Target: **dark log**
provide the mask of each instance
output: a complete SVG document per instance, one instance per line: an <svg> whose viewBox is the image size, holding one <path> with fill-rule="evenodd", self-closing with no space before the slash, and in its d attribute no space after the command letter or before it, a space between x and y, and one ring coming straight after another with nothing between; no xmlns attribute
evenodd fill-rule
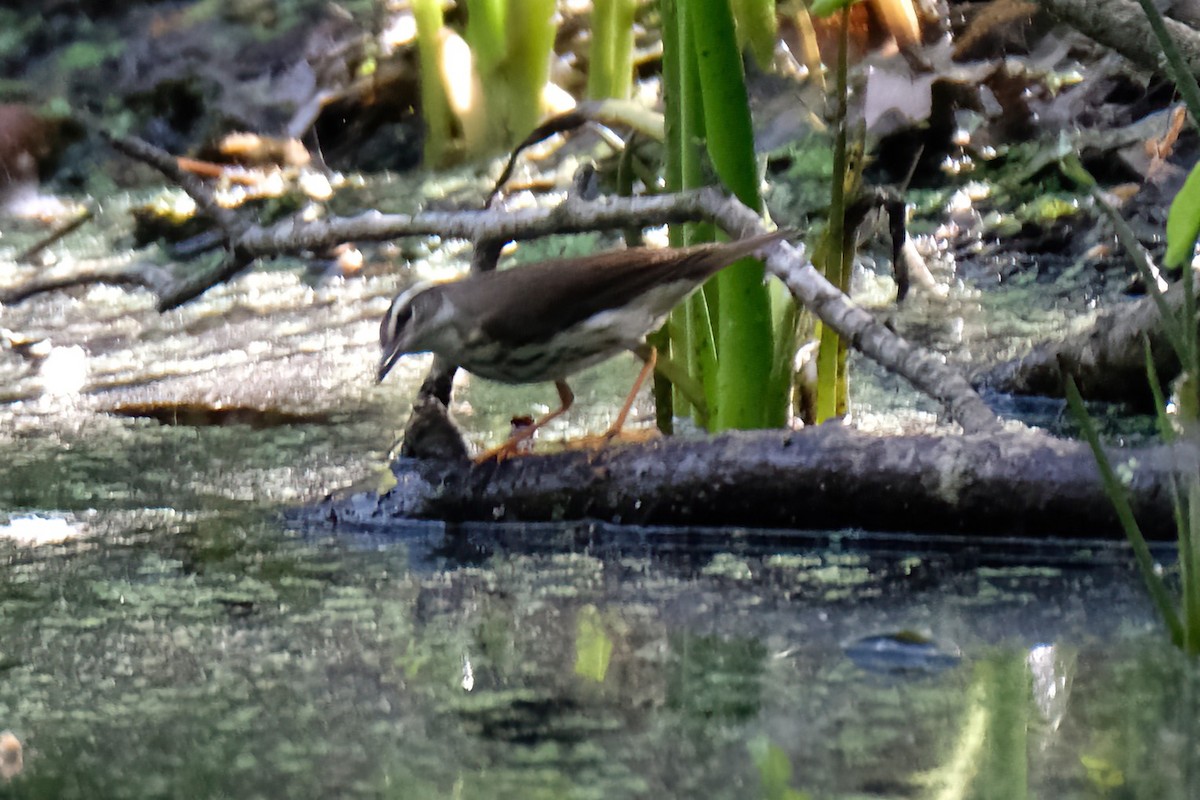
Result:
<svg viewBox="0 0 1200 800"><path fill-rule="evenodd" d="M382 498L362 495L325 501L320 512L335 523L378 527L413 519L438 519L448 521L540 521L593 519L629 524L821 529L851 527L880 531L1101 538L1123 536L1086 445L1026 430L985 435L881 437L830 425L798 431L731 432L712 438L671 438L592 451L572 451L475 466L400 458L392 464L399 484ZM1147 448L1113 451L1114 463L1128 466L1133 504L1147 538L1174 538L1169 477L1185 456L1195 475L1195 449Z"/></svg>
<svg viewBox="0 0 1200 800"><path fill-rule="evenodd" d="M1036 0L1041 7L1095 41L1115 51L1144 69L1155 71L1162 71L1162 51L1139 4L1130 0ZM1166 19L1166 26L1192 73L1200 77L1200 34L1183 23L1173 19Z"/></svg>
<svg viewBox="0 0 1200 800"><path fill-rule="evenodd" d="M1145 297L1106 310L1097 316L1095 323L1088 328L1059 340L1040 344L1024 356L996 366L976 376L972 382L977 388L1012 394L1064 397L1063 371L1070 372L1086 399L1126 403L1138 409L1151 410L1151 396L1145 362L1144 338L1149 336L1157 373L1161 381L1168 383L1179 374L1180 364L1161 326L1161 316L1152 298ZM1167 301L1174 314L1180 313L1183 296L1176 285L1167 294Z"/></svg>

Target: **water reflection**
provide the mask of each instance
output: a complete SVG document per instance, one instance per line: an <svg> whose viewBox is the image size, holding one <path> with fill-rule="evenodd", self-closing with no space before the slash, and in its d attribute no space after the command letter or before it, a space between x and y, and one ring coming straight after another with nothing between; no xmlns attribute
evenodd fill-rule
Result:
<svg viewBox="0 0 1200 800"><path fill-rule="evenodd" d="M866 539L840 534L630 530L593 526L505 528L418 526L398 534L282 529L274 516L244 511L216 513L104 512L89 518L89 538L40 547L0 540L7 568L0 578L0 724L24 745L24 768L0 793L20 797L699 797L1185 797L1191 785L1194 671L1165 642L1120 551L1068 545L1053 557L1009 567L975 542L924 550L912 538ZM962 649L962 664L938 670L868 672L846 655L843 645L885 631L926 630Z"/></svg>
<svg viewBox="0 0 1200 800"><path fill-rule="evenodd" d="M165 797L642 798L983 797L988 784L1037 797L1183 797L1191 784L1190 669L1164 641L1123 549L1101 544L757 530L625 528L598 524L502 526L419 523L371 529L328 529L302 511L280 519L276 506L317 496L350 472L375 470L389 441L377 420L353 417L259 429L246 425L189 427L87 415L76 420L39 418L9 427L0 478L0 504L13 510L0 524L0 726L22 745L22 769L0 788L0 797ZM917 630L962 654L937 670L864 670L844 650L846 643Z"/></svg>

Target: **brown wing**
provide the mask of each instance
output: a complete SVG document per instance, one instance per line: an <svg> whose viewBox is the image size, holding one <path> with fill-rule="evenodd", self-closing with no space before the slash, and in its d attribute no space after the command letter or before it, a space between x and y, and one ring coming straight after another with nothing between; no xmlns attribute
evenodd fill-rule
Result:
<svg viewBox="0 0 1200 800"><path fill-rule="evenodd" d="M733 242L676 249L641 248L603 253L576 259L552 260L500 271L478 274L444 287L449 298L491 337L512 346L541 341L603 310L620 307L654 286L681 282L681 296L722 268L786 235L782 231Z"/></svg>

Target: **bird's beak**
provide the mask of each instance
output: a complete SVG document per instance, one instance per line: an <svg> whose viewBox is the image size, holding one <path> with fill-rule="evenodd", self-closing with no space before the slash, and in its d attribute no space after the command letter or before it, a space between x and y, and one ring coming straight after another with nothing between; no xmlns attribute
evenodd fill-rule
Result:
<svg viewBox="0 0 1200 800"><path fill-rule="evenodd" d="M399 347L397 349L385 354L381 359L378 369L377 378L377 383L382 382L386 376L404 353Z"/></svg>

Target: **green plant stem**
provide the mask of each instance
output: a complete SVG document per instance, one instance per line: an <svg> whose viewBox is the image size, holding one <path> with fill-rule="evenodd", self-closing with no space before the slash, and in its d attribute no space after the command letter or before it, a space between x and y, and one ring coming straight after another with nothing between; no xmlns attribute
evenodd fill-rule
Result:
<svg viewBox="0 0 1200 800"><path fill-rule="evenodd" d="M1152 348L1148 336L1143 335L1144 356L1149 385L1156 412L1157 421L1160 438L1163 442L1169 444L1175 440L1175 433L1166 410L1166 401L1154 362Z"/></svg>
<svg viewBox="0 0 1200 800"><path fill-rule="evenodd" d="M471 51L474 75L480 95L473 98L473 107L467 110L463 123L465 145L468 153L476 154L505 141L507 114L501 111L507 107L511 88L506 71L508 56L508 38L505 32L508 19L508 0L466 0L467 20L464 37Z"/></svg>
<svg viewBox="0 0 1200 800"><path fill-rule="evenodd" d="M1194 478L1188 484L1186 501L1182 496L1177 481L1172 480L1171 487L1174 520L1176 526L1183 600L1184 651L1191 653L1200 653L1200 550L1193 539L1193 532L1199 530L1195 523L1194 515L1188 512L1196 510L1196 482ZM1155 407L1160 438L1166 445L1175 442L1177 437L1166 409L1166 402L1154 363L1152 350L1147 336L1143 338L1145 365Z"/></svg>
<svg viewBox="0 0 1200 800"><path fill-rule="evenodd" d="M703 292L695 292L688 300L685 307L688 335L687 346L689 373L700 377L700 382L704 389L704 396L709 410L702 420L699 408L693 407L693 419L711 431L713 423L713 403L720 404L723 398L718 389L717 378L719 367L715 340L708 302Z"/></svg>
<svg viewBox="0 0 1200 800"><path fill-rule="evenodd" d="M1177 46L1166 27L1163 16L1151 0L1138 0L1166 58L1168 70L1189 111L1194 122L1200 122L1200 86L1184 60Z"/></svg>
<svg viewBox="0 0 1200 800"><path fill-rule="evenodd" d="M659 0L663 48L662 76L664 99L664 181L666 189L671 192L682 190L683 129L681 105L681 74L680 19L676 0ZM673 414L688 414L689 408L679 392L666 392L671 398L665 402L667 411L662 410L664 403L659 399L664 392L661 378L656 374L654 391L656 402L656 413L659 429L665 433L673 429ZM688 371L686 339L686 310L676 309L664 327L670 344L669 357L683 362L682 370ZM670 226L669 241L672 247L682 246L684 239L682 226ZM664 413L668 418L664 429Z"/></svg>
<svg viewBox="0 0 1200 800"><path fill-rule="evenodd" d="M1170 633L1172 640L1182 647L1185 641L1184 627L1163 581L1156 571L1153 557L1137 523L1125 489L1117 477L1100 442L1098 433L1084 405L1083 400L1073 378L1066 374L1065 381L1067 401L1095 458L1107 496L1112 504L1132 549L1140 572L1151 597Z"/></svg>
<svg viewBox="0 0 1200 800"><path fill-rule="evenodd" d="M784 411L784 418L777 423L772 419L772 426L781 426L787 424L787 417L792 413L789 404L789 398L794 370L797 333L800 322L800 312L791 296L781 297L779 292L773 292L773 301L774 339L776 351L773 361L769 397L779 400Z"/></svg>
<svg viewBox="0 0 1200 800"><path fill-rule="evenodd" d="M1195 417L1200 416L1200 403L1194 394L1200 380L1200 335L1197 331L1197 314L1195 292L1195 273L1190 263L1184 263L1182 271L1181 286L1184 293L1183 302L1182 317L1179 321L1179 327L1184 333L1184 351L1179 356L1185 373L1185 380L1189 374L1192 381L1187 385L1193 391L1193 396L1181 398L1181 402L1187 402L1188 412L1193 418L1186 421L1189 425L1195 422Z"/></svg>
<svg viewBox="0 0 1200 800"><path fill-rule="evenodd" d="M507 0L466 0L468 16L464 37L470 46L477 70L481 78L486 78L500 68L507 56L507 39L505 33L507 13Z"/></svg>
<svg viewBox="0 0 1200 800"><path fill-rule="evenodd" d="M684 132L682 87L683 55L681 40L683 20L678 11L677 0L659 0L663 47L662 74L664 101L664 131L665 155L664 178L666 189L672 193L683 189L683 152ZM672 246L682 245L682 235L680 226L672 226L670 233Z"/></svg>
<svg viewBox="0 0 1200 800"><path fill-rule="evenodd" d="M588 80L588 96L592 99L618 98L624 99L629 97L632 85L633 25L636 12L636 0L593 0L592 42L589 51Z"/></svg>
<svg viewBox="0 0 1200 800"><path fill-rule="evenodd" d="M440 38L444 20L440 0L415 0L412 8L417 25L417 36L420 71L420 86L422 111L425 127L423 159L428 168L443 165L451 137L451 117L441 75L441 49Z"/></svg>
<svg viewBox="0 0 1200 800"><path fill-rule="evenodd" d="M849 9L844 7L840 12L839 45L836 74L836 90L838 101L836 115L829 222L825 236L825 276L830 283L840 287L844 284L848 269L845 236L845 192L847 165L847 140L846 121L848 101L848 81ZM844 404L840 399L843 370L839 360L845 351L836 332L826 325L821 325L818 353L818 382L816 420L818 424L837 416Z"/></svg>
<svg viewBox="0 0 1200 800"><path fill-rule="evenodd" d="M659 356L656 366L656 372L663 376L683 395L687 398L689 403L695 410L700 425L705 425L708 414L703 393L703 386L687 373L685 369L671 359Z"/></svg>
<svg viewBox="0 0 1200 800"><path fill-rule="evenodd" d="M614 69L614 38L616 33L614 25L616 0L593 0L592 6L591 43L589 49L587 94L590 99L602 99L617 96L611 94Z"/></svg>
<svg viewBox="0 0 1200 800"><path fill-rule="evenodd" d="M679 148L676 157L680 190L698 188L705 184L701 147L705 137L705 123L702 88L693 33L692 19L686 8L673 3L676 8L676 42L678 65L678 84L673 96L677 99L678 137L671 145ZM677 311L673 320L685 345L679 352L689 374L696 377L703 386L710 422L720 402L716 392L716 343L704 295L701 291L692 295L683 308ZM713 232L710 226L692 224L684 226L678 237L678 244L691 244L712 239ZM679 409L689 408L686 398L677 392L674 398ZM698 409L692 408L693 418L701 425Z"/></svg>
<svg viewBox="0 0 1200 800"><path fill-rule="evenodd" d="M981 661L976 669L976 677L985 689L985 702L988 708L985 738L987 746L981 753L978 778L974 785L979 791L970 796L984 800L1024 800L1029 797L1029 740L1030 674L1024 658L1003 652Z"/></svg>
<svg viewBox="0 0 1200 800"><path fill-rule="evenodd" d="M777 36L777 20L774 0L731 0L731 5L737 24L737 30L740 36L746 43L759 67L765 70L769 70L773 61Z"/></svg>
<svg viewBox="0 0 1200 800"><path fill-rule="evenodd" d="M1093 176L1074 153L1065 155L1060 161L1064 175L1088 191L1097 207L1110 219L1118 240L1128 254L1160 314L1164 333L1181 362L1187 369L1189 349L1186 329L1177 323L1175 316L1158 284L1158 274L1148 260L1146 253L1138 241L1136 234L1120 214L1108 202Z"/></svg>
<svg viewBox="0 0 1200 800"><path fill-rule="evenodd" d="M610 96L623 99L631 97L633 83L634 27L637 10L637 0L616 0L615 29L612 64L613 76Z"/></svg>
<svg viewBox="0 0 1200 800"><path fill-rule="evenodd" d="M1187 480L1186 491L1186 501L1181 501L1177 489L1175 502L1176 506L1177 529L1181 546L1181 557L1186 565L1182 587L1184 598L1186 632L1185 651L1193 655L1200 654L1200 548L1194 538L1200 531L1200 478L1192 474Z"/></svg>
<svg viewBox="0 0 1200 800"><path fill-rule="evenodd" d="M555 0L509 0L510 23L507 27L508 39L508 64L512 87L509 99L507 132L509 137L507 144L511 145L524 139L538 124L542 115L542 94L548 80L555 35L554 15L556 7Z"/></svg>
<svg viewBox="0 0 1200 800"><path fill-rule="evenodd" d="M718 177L735 196L752 209L761 209L752 129L740 54L728 0L690 0L685 7L695 52L702 91L708 154ZM764 401L770 384L773 350L770 303L761 262L746 258L721 271L716 279L719 290L716 330L718 359L716 382L717 401L713 413L713 426L717 429L766 427L770 418Z"/></svg>

